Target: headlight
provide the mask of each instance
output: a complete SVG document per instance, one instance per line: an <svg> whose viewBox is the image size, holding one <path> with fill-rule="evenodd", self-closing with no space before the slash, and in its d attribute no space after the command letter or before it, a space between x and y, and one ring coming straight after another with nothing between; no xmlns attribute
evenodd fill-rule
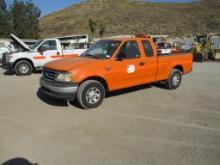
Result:
<svg viewBox="0 0 220 165"><path fill-rule="evenodd" d="M71 73L58 73L56 77L56 80L59 81L63 81L68 82L72 81L72 77L73 78Z"/></svg>

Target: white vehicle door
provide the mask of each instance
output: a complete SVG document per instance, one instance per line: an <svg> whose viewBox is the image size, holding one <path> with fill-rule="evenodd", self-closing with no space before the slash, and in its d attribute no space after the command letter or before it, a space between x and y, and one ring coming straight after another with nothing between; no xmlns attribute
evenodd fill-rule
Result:
<svg viewBox="0 0 220 165"><path fill-rule="evenodd" d="M47 63L51 61L56 59L60 59L63 58L62 55L62 53L60 49L58 49L58 45L56 40L45 40L38 49L38 51L40 55L34 57L34 59L38 61L38 66L43 66Z"/></svg>

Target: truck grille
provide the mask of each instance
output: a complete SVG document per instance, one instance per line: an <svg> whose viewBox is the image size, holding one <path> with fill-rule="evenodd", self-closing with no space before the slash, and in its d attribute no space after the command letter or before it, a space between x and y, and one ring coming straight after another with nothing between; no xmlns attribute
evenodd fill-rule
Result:
<svg viewBox="0 0 220 165"><path fill-rule="evenodd" d="M44 79L52 81L55 80L57 74L56 71L51 70L47 69L43 69L43 77Z"/></svg>

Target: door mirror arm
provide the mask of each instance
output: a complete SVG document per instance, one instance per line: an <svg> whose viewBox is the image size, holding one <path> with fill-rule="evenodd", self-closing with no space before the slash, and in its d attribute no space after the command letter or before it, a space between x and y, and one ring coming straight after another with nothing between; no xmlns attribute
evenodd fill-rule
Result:
<svg viewBox="0 0 220 165"><path fill-rule="evenodd" d="M41 46L40 46L37 50L39 53L43 55L43 53L45 50L45 48Z"/></svg>
<svg viewBox="0 0 220 165"><path fill-rule="evenodd" d="M116 60L117 61L124 61L122 60L126 59L126 54L124 52L120 52L117 57Z"/></svg>

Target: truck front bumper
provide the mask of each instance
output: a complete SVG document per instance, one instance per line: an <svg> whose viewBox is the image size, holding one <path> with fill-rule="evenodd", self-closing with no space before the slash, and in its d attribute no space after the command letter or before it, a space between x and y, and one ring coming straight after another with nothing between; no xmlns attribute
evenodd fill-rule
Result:
<svg viewBox="0 0 220 165"><path fill-rule="evenodd" d="M69 83L55 82L51 82L46 80L42 78L40 80L40 84L41 86L40 91L49 96L60 99L64 100L68 100L71 101L75 100L76 93L78 89L78 84Z"/></svg>
<svg viewBox="0 0 220 165"><path fill-rule="evenodd" d="M6 70L13 70L13 63L6 63L2 62L2 68Z"/></svg>
<svg viewBox="0 0 220 165"><path fill-rule="evenodd" d="M13 69L13 65L14 63L13 62L9 62L9 55L7 54L3 54L2 57L2 62L1 60L2 65L2 69L3 68L7 70L12 70Z"/></svg>

